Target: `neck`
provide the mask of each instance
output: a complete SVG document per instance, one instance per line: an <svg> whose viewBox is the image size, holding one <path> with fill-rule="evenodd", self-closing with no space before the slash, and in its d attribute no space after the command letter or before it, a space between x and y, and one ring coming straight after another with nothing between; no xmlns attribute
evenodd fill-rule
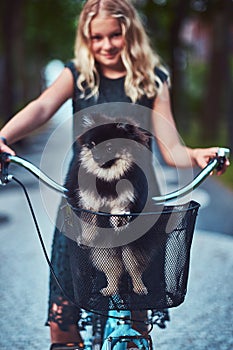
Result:
<svg viewBox="0 0 233 350"><path fill-rule="evenodd" d="M126 75L126 71L124 66L120 67L114 67L116 68L110 67L105 67L101 66L100 69L101 74L106 77L111 79L115 79L120 78Z"/></svg>

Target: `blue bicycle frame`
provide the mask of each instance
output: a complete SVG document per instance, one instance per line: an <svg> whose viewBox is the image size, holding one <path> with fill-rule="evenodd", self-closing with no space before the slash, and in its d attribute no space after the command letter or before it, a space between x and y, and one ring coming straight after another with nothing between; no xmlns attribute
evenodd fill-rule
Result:
<svg viewBox="0 0 233 350"><path fill-rule="evenodd" d="M125 310L121 311L111 310L109 313L109 317L106 324L105 328L104 339L105 339L101 350L109 350L114 348L114 350L127 350L127 344L133 342L135 348L149 350L150 348L151 340L150 336L143 337L139 332L132 328L131 323L132 325L131 318L131 313L129 310ZM123 320L119 320L115 317L119 317Z"/></svg>

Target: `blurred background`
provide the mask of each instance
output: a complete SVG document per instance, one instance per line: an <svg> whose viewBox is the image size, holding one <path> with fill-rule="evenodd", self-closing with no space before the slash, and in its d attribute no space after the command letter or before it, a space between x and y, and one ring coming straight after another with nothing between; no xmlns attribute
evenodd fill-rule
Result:
<svg viewBox="0 0 233 350"><path fill-rule="evenodd" d="M194 146L206 146L219 145L233 148L233 0L134 0L135 5L142 17L153 45L160 55L170 71L172 87L171 91L174 114L180 134L187 145ZM11 1L3 0L0 4L1 29L0 38L0 127L20 109L32 99L38 96L45 87L45 68L52 60L59 60L64 63L73 57L73 47L78 16L82 7L83 1L77 0L23 0ZM222 179L233 187L231 170Z"/></svg>
<svg viewBox="0 0 233 350"><path fill-rule="evenodd" d="M233 154L233 0L136 0L135 4L140 13L153 45L170 71L172 88L171 92L174 114L180 134L187 145L194 146L210 146L215 145L231 147ZM233 229L233 218L232 214L233 202L233 165L225 174L218 178L213 176L196 191L194 197L201 205L193 247L187 300L181 307L171 310L171 323L165 331L156 329L156 347L165 349L220 350L233 350L233 305L232 301L233 279ZM72 0L0 0L0 127L30 101L38 96L60 71L65 63L73 57L73 47L78 17L84 1ZM46 318L49 272L35 233L35 228L20 189L12 182L7 186L0 188L0 257L1 261L0 278L1 282L0 299L0 349L5 350L11 348L40 350L49 348L49 329L43 326ZM71 112L71 104L69 100L67 109L61 109L43 131L18 143L13 147L18 153L33 163L43 165L42 169L54 179L59 182L60 171L54 163L54 157L63 161L64 144L67 140L68 131L63 138L63 127L58 138L52 131ZM23 169L15 168L14 175L22 181L29 190L47 249L50 254L54 225L47 212L48 198L53 208L55 218L60 197L55 199L53 195L42 194L42 189L32 176ZM166 168L166 177L170 185L176 188L175 173Z"/></svg>

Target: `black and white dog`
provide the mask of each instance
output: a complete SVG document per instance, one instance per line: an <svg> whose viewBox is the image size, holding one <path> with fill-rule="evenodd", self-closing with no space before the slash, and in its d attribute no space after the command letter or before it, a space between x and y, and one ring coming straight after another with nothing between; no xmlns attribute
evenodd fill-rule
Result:
<svg viewBox="0 0 233 350"><path fill-rule="evenodd" d="M103 212L113 214L111 224L116 233L123 230L128 220L123 216L114 216L114 214L121 214L140 213L146 204L148 192L148 185L146 177L139 165L139 148L144 147L149 148L151 135L130 120L122 119L116 121L100 114L83 117L85 131L77 138L76 145L77 155L73 161L64 186L68 189L69 201L73 207L77 207L96 212ZM129 244L116 248L96 247L90 244L96 238L92 234L88 236L88 232L82 235L82 244L91 245L91 259L94 266L105 274L107 281L107 286L100 291L104 296L117 294L121 277L124 271L128 272L132 280L133 291L138 294L147 294L147 289L142 280L142 274L148 264L148 257L139 250L132 250Z"/></svg>

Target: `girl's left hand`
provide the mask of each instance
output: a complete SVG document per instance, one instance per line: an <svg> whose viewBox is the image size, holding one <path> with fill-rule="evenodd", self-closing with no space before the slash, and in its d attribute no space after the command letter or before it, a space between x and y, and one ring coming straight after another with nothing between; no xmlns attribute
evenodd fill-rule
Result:
<svg viewBox="0 0 233 350"><path fill-rule="evenodd" d="M213 147L209 148L199 148L193 149L193 157L194 161L200 168L204 168L208 163L211 159L215 157L218 151L218 147ZM229 159L226 159L226 161L222 169L216 172L216 175L220 176L221 175L225 172L230 163Z"/></svg>

